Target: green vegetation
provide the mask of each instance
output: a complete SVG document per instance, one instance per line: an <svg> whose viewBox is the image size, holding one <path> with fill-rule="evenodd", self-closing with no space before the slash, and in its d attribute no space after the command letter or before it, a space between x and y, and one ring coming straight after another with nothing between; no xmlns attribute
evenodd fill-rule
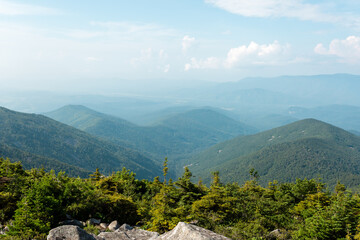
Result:
<svg viewBox="0 0 360 240"><path fill-rule="evenodd" d="M10 157L14 160L21 160L27 169L34 167L45 167L47 170L54 169L58 172L62 170L71 173L72 176L85 176L99 167L102 172L110 174L112 171L120 170L124 167L137 172L138 177L150 179L160 174L160 164L157 164L148 158L138 152L97 138L74 128L40 115L15 112L4 108L0 108L0 153L5 157Z"/></svg>
<svg viewBox="0 0 360 240"><path fill-rule="evenodd" d="M161 233L172 229L179 221L194 222L201 226L234 239L271 239L271 231L278 229L280 233L277 239L360 239L360 195L347 191L345 186L338 182L333 193L325 190L325 185L317 180L299 179L292 183L269 182L267 187L261 187L258 182L259 176L253 168L243 186L236 183L222 184L219 172L214 172L210 188L201 183L195 184L191 181L192 174L187 167L182 176L176 181L167 178L168 169L166 159L163 165L163 182L157 177L152 181L135 179L135 174L125 169L108 176L102 175L98 169L86 179L68 177L62 172L57 174L53 171L48 173L40 169L23 170L21 164L0 158L0 223L7 224L12 221L8 235L1 235L0 239L26 239L31 238L44 239L51 228L55 227L69 215L76 219L84 221L91 217L99 218L104 222L116 220L121 223L140 224L143 228ZM87 225L86 230L96 233L96 228Z"/></svg>
<svg viewBox="0 0 360 240"><path fill-rule="evenodd" d="M135 125L125 120L97 112L82 106L69 105L52 112L46 114L47 116L91 134L121 145L126 145L148 154L154 159L163 159L166 155L172 160L179 159L204 149L222 141L241 135L250 134L255 132L254 128L247 126L213 110L209 109L196 109L173 115L156 123L151 126L144 127Z"/></svg>
<svg viewBox="0 0 360 240"><path fill-rule="evenodd" d="M285 182L294 181L298 178L321 178L332 188L338 179L349 187L357 187L360 179L360 138L346 131L323 122L312 119L307 119L284 126L250 136L242 136L216 145L187 161L183 165L189 165L194 175L203 179L206 184L211 181L207 174L212 171L219 171L224 177L222 181L244 183L247 179L246 171L254 167L258 172L261 177L259 181L264 185L268 182L275 179L281 182Z"/></svg>

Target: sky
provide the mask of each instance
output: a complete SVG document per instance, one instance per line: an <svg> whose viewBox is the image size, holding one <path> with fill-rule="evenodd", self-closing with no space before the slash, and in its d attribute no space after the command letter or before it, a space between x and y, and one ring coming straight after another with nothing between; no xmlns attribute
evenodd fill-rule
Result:
<svg viewBox="0 0 360 240"><path fill-rule="evenodd" d="M214 0L35 0L0 0L0 86L1 90L14 88L33 89L67 89L71 87L78 89L84 86L90 89L97 89L101 84L111 88L127 82L137 83L161 80L173 83L197 81L210 81L217 82L236 81L246 77L271 77L285 75L308 75L341 73L360 74L360 1L355 0Z"/></svg>

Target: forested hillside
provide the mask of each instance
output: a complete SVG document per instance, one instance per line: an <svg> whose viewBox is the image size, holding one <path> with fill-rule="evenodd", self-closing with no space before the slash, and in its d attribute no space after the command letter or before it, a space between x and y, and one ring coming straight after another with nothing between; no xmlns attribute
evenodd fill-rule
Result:
<svg viewBox="0 0 360 240"><path fill-rule="evenodd" d="M44 170L48 172L51 170L55 170L55 172L65 171L70 176L75 176L86 177L92 172L89 170L65 163L56 159L39 155L34 154L29 152L21 151L23 150L13 147L11 147L3 143L0 143L0 156L8 157L14 161L20 161L25 169L38 168L44 168Z"/></svg>
<svg viewBox="0 0 360 240"><path fill-rule="evenodd" d="M151 155L155 159L161 161L167 156L171 161L188 155L211 146L215 144L239 135L247 135L256 131L254 128L236 121L211 109L196 109L173 115L150 126L138 126L123 119L111 116L94 111L83 106L76 106L70 105L46 114L48 116L56 120L70 125L79 129L117 144L126 144L143 152Z"/></svg>
<svg viewBox="0 0 360 240"><path fill-rule="evenodd" d="M39 167L43 166L49 168L49 159L55 159L53 168L60 170L66 170L70 165L90 171L94 171L97 167L107 174L125 167L137 172L139 178L152 178L158 174L160 169L158 165L148 158L134 150L128 149L94 137L86 133L41 115L19 113L4 108L0 108L0 142L4 148L2 151L6 154L2 157L14 157L15 152L4 149L7 147L16 148L18 153L31 154L32 158L31 167ZM59 162L64 163L65 169L56 166ZM43 164L46 157L47 163ZM39 158L34 156L41 156Z"/></svg>
<svg viewBox="0 0 360 240"><path fill-rule="evenodd" d="M312 119L306 119L281 127L249 136L242 136L216 145L187 161L184 165L190 165L190 168L197 177L203 178L205 182L209 182L208 174L213 171L219 171L223 175L226 182L230 182L234 181L242 183L246 180L246 171L252 168L256 169L261 177L260 180L263 184L274 179L283 182L293 181L299 177L315 178L319 177L332 186L339 180L350 186L355 187L359 184L360 174L360 138L346 131L323 122Z"/></svg>

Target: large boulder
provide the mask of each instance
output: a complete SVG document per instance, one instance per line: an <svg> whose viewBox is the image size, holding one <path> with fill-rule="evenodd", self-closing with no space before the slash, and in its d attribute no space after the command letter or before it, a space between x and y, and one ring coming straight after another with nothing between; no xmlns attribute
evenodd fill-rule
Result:
<svg viewBox="0 0 360 240"><path fill-rule="evenodd" d="M154 240L158 238L159 234L156 232L152 232L140 229L133 228L128 225L123 224L119 229L118 229L114 232L102 232L97 236L105 240Z"/></svg>
<svg viewBox="0 0 360 240"><path fill-rule="evenodd" d="M190 240L188 239L195 240L230 240L230 238L217 234L209 230L190 224L185 223L183 222L179 222L176 227L172 230L159 236L158 240Z"/></svg>
<svg viewBox="0 0 360 240"><path fill-rule="evenodd" d="M124 232L103 232L99 234L98 237L104 240L131 240L131 238Z"/></svg>
<svg viewBox="0 0 360 240"><path fill-rule="evenodd" d="M50 231L47 237L47 240L96 240L100 240L102 239L87 233L86 231L82 229L77 226L69 225L64 225L59 227L58 227L51 230Z"/></svg>
<svg viewBox="0 0 360 240"><path fill-rule="evenodd" d="M133 229L125 231L125 233L131 238L129 239L144 240L153 240L158 239L159 233L155 232L147 231L146 230L133 228Z"/></svg>

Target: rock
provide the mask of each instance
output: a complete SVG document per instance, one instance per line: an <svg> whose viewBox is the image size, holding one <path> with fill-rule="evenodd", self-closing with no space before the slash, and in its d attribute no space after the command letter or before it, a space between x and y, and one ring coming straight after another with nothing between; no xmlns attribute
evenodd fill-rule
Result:
<svg viewBox="0 0 360 240"><path fill-rule="evenodd" d="M99 225L101 229L107 229L109 225L110 224L104 223L100 223L100 225Z"/></svg>
<svg viewBox="0 0 360 240"><path fill-rule="evenodd" d="M115 240L231 240L228 238L220 235L213 232L197 226L180 222L173 230L161 235L156 232L152 232L132 227L126 224L124 224L115 231L113 232L102 232L97 236L87 233L79 227L71 225L67 225L61 226L51 230L46 240Z"/></svg>
<svg viewBox="0 0 360 240"><path fill-rule="evenodd" d="M112 221L109 225L108 228L110 231L114 231L118 229L120 226L118 222L119 221L114 220L116 221Z"/></svg>
<svg viewBox="0 0 360 240"><path fill-rule="evenodd" d="M271 240L281 239L280 240L290 239L290 235L287 231L279 229L276 229L272 231L266 236L266 239Z"/></svg>
<svg viewBox="0 0 360 240"><path fill-rule="evenodd" d="M144 240L153 240L158 239L159 233L155 232L147 231L146 230L133 228L132 230L128 230L124 232L131 238L129 239Z"/></svg>
<svg viewBox="0 0 360 240"><path fill-rule="evenodd" d="M85 227L83 226L85 225L81 222L77 220L66 220L61 222L60 221L59 225L72 225L77 226L81 228Z"/></svg>
<svg viewBox="0 0 360 240"><path fill-rule="evenodd" d="M172 230L159 236L158 240L187 240L191 239L192 240L230 240L230 238L217 234L209 230L193 225L182 222L179 222L176 227Z"/></svg>
<svg viewBox="0 0 360 240"><path fill-rule="evenodd" d="M103 232L99 234L98 237L105 240L130 240L131 238L124 232Z"/></svg>
<svg viewBox="0 0 360 240"><path fill-rule="evenodd" d="M0 235L5 235L8 231L9 233L9 227L8 226L4 226L0 224Z"/></svg>
<svg viewBox="0 0 360 240"><path fill-rule="evenodd" d="M102 240L102 239L87 233L86 231L82 229L77 226L69 225L64 225L50 230L48 237L47 235L47 240L64 240L62 239L71 240Z"/></svg>
<svg viewBox="0 0 360 240"><path fill-rule="evenodd" d="M98 225L102 222L101 221L100 219L90 218L91 219L87 220L86 224L89 225Z"/></svg>
<svg viewBox="0 0 360 240"><path fill-rule="evenodd" d="M147 231L145 230L132 228L131 230L122 230L118 229L114 232L104 232L99 234L98 237L99 237L105 240L156 240L159 235L158 233L154 232Z"/></svg>
<svg viewBox="0 0 360 240"><path fill-rule="evenodd" d="M125 223L119 227L117 231L128 231L133 229L134 228L129 225Z"/></svg>

